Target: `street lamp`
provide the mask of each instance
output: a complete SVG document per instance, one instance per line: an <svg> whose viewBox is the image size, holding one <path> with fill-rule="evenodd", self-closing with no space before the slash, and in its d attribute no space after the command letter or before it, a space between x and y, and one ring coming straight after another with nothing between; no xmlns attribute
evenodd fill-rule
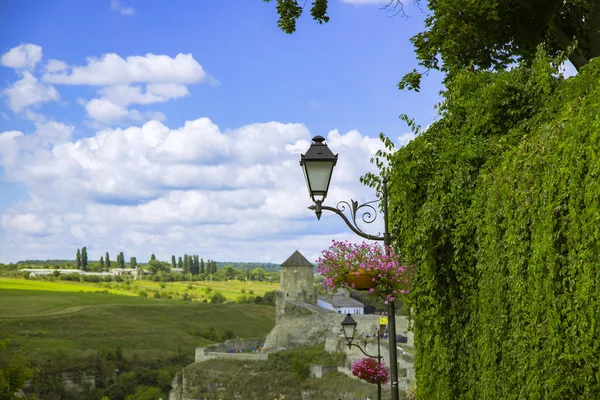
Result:
<svg viewBox="0 0 600 400"><path fill-rule="evenodd" d="M353 346L358 348L364 355L370 358L377 359L378 363L381 364L380 343L380 329L377 330L377 348L378 352L377 356L373 356L368 354L357 344L353 343L354 336L355 330L357 323L351 316L352 315L348 313L344 320L341 322L343 332L348 344L349 350ZM381 400L381 384L379 383L377 384L378 390L378 400Z"/></svg>
<svg viewBox="0 0 600 400"><path fill-rule="evenodd" d="M325 139L321 136L316 136L312 139L313 143L305 154L301 156L300 164L303 170L307 186L311 197L316 206L316 214L318 219L320 219L321 213L321 205L327 194L333 169L337 162L338 154L334 155L324 142Z"/></svg>
<svg viewBox="0 0 600 400"><path fill-rule="evenodd" d="M371 201L360 205L354 200L339 202L336 208L322 205L327 194L333 169L337 162L337 155L333 155L322 136L315 136L311 145L305 154L301 156L300 164L303 169L309 193L314 203L309 209L314 210L319 220L323 210L331 211L340 216L351 230L358 235L369 240L383 241L386 253L389 257L390 251L391 237L388 226L388 217L387 176L382 179L382 196L384 224L384 236L368 234L361 229L357 222L357 215L360 214L361 221L368 224L376 221L377 211L372 205L380 200ZM398 387L395 310L395 301L389 301L388 307L389 350L390 362L390 376L392 400L399 400ZM351 220L343 213L348 207L351 211Z"/></svg>

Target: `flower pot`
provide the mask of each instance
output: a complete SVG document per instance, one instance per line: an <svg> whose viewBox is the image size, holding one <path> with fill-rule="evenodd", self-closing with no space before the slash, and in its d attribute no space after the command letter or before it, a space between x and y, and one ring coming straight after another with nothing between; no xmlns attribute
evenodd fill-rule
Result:
<svg viewBox="0 0 600 400"><path fill-rule="evenodd" d="M352 289L359 290L367 290L373 288L377 285L377 281L373 281L373 275L362 269L360 269L357 271L346 274L345 280Z"/></svg>

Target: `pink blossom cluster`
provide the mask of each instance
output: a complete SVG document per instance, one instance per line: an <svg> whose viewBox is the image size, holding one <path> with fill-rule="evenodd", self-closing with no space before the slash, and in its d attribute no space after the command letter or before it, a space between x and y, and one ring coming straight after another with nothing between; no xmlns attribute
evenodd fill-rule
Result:
<svg viewBox="0 0 600 400"><path fill-rule="evenodd" d="M387 369L383 364L372 358L363 358L354 362L351 367L351 373L358 378L364 380L369 383L376 384L384 384L388 382L389 377L389 373Z"/></svg>
<svg viewBox="0 0 600 400"><path fill-rule="evenodd" d="M414 270L413 266L402 265L399 255L395 253L393 249L389 247L387 255L384 248L377 243L368 243L354 244L347 241L333 241L331 246L321 254L317 261L318 265L317 270L323 277L322 283L327 290L335 292L339 287L352 288L355 284L347 284L346 277L349 273L358 275L362 272L368 273L376 286L368 291L373 294L379 294L383 296L386 304L393 301L401 294L408 294Z"/></svg>

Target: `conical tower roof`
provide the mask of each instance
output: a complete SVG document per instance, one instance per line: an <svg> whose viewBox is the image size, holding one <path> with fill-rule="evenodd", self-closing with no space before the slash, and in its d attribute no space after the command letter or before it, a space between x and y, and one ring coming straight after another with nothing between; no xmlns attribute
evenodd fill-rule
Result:
<svg viewBox="0 0 600 400"><path fill-rule="evenodd" d="M305 258L297 249L288 259L281 264L281 267L309 267L313 268L314 267L312 263Z"/></svg>

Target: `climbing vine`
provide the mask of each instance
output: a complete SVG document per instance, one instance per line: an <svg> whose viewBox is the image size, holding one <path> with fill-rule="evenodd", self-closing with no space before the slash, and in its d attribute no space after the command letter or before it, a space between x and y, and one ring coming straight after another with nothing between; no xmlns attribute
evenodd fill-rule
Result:
<svg viewBox="0 0 600 400"><path fill-rule="evenodd" d="M391 221L396 239L394 246L416 267L409 307L413 307L418 397L426 399L471 398L533 399L600 398L600 325L600 287L597 282L600 271L600 125L600 60L594 60L580 71L578 76L565 80L555 71L560 59L550 60L541 51L531 65L498 72L466 71L456 75L447 85L438 120L411 142L389 157Z"/></svg>

